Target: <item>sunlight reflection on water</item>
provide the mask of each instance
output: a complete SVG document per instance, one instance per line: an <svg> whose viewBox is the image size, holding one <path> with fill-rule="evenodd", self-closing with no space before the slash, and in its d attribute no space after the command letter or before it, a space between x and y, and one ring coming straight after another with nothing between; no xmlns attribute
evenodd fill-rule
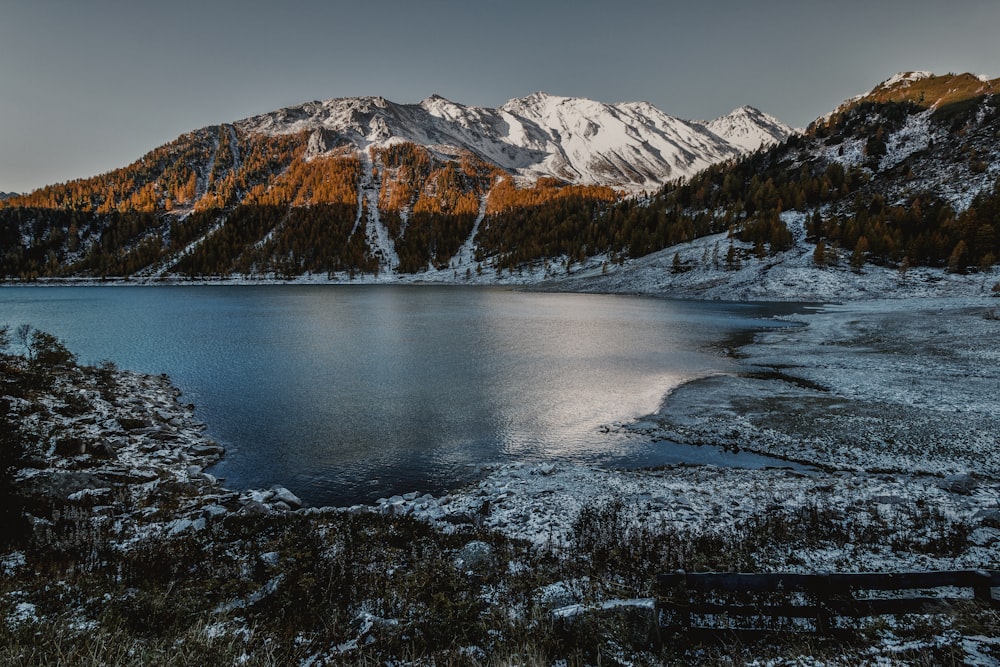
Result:
<svg viewBox="0 0 1000 667"><path fill-rule="evenodd" d="M476 465L511 460L563 460L587 463L657 461L656 445L607 427L656 411L668 390L692 378L729 369L732 361L713 348L733 335L766 325L757 316L793 310L786 306L683 302L623 296L521 293L485 288L342 286L162 287L144 288L0 288L3 323L29 322L61 337L88 363L110 358L124 368L170 375L208 424L210 433L228 447L225 460L213 470L235 489L283 483L312 504L349 503L412 490L437 492L470 480Z"/></svg>

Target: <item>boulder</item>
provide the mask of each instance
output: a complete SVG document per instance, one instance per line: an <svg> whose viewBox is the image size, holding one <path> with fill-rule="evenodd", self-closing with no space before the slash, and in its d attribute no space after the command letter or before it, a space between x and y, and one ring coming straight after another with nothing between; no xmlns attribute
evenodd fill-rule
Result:
<svg viewBox="0 0 1000 667"><path fill-rule="evenodd" d="M384 506L383 511L386 514L390 516L404 516L409 515L412 511L412 507L401 501L402 502L394 503Z"/></svg>
<svg viewBox="0 0 1000 667"><path fill-rule="evenodd" d="M566 607L580 603L580 598L573 590L571 585L566 582L560 581L540 588L536 591L535 597L536 601L543 607L548 610L553 610Z"/></svg>
<svg viewBox="0 0 1000 667"><path fill-rule="evenodd" d="M62 456L74 456L84 454L87 448L87 444L82 438L72 436L58 438L55 443L55 453Z"/></svg>
<svg viewBox="0 0 1000 667"><path fill-rule="evenodd" d="M112 498L112 489L109 487L102 487L100 488L84 489L71 493L67 497L67 501L78 502L90 501L94 503L107 502Z"/></svg>
<svg viewBox="0 0 1000 667"><path fill-rule="evenodd" d="M456 567L464 571L470 571L477 574L482 574L493 565L495 559L493 547L486 543L478 540L470 542L460 549L456 556L455 563Z"/></svg>
<svg viewBox="0 0 1000 667"><path fill-rule="evenodd" d="M117 457L117 450L114 443L111 441L107 439L91 443L90 442L88 449L91 454L97 457L111 459Z"/></svg>
<svg viewBox="0 0 1000 667"><path fill-rule="evenodd" d="M967 540L970 544L981 547L987 547L999 541L1000 541L1000 531L995 528L987 527L980 527L970 533Z"/></svg>
<svg viewBox="0 0 1000 667"><path fill-rule="evenodd" d="M168 535L173 536L189 531L196 532L204 530L206 526L205 518L198 518L194 520L186 518L177 519L172 522L168 531Z"/></svg>
<svg viewBox="0 0 1000 667"><path fill-rule="evenodd" d="M120 433L124 430L118 419L111 418L105 420L100 423L100 428L105 434L116 433Z"/></svg>
<svg viewBox="0 0 1000 667"><path fill-rule="evenodd" d="M224 449L222 446L215 444L198 444L190 447L191 453L201 456L220 456L224 453Z"/></svg>
<svg viewBox="0 0 1000 667"><path fill-rule="evenodd" d="M940 488L951 493L962 495L970 495L978 488L978 484L973 476L967 473L946 476L939 484Z"/></svg>
<svg viewBox="0 0 1000 667"><path fill-rule="evenodd" d="M981 525L985 527L1000 529L1000 509L988 509L977 512L976 516L980 521Z"/></svg>
<svg viewBox="0 0 1000 667"><path fill-rule="evenodd" d="M286 488L281 486L275 486L271 488L274 493L273 497L273 501L285 503L291 510L303 507L303 502L294 494Z"/></svg>
<svg viewBox="0 0 1000 667"><path fill-rule="evenodd" d="M226 515L229 511L226 508L218 504L211 504L203 507L202 512L203 516L207 518L213 518Z"/></svg>
<svg viewBox="0 0 1000 667"><path fill-rule="evenodd" d="M251 500L244 505L237 513L244 516L258 516L270 514L269 508L261 502L255 500Z"/></svg>

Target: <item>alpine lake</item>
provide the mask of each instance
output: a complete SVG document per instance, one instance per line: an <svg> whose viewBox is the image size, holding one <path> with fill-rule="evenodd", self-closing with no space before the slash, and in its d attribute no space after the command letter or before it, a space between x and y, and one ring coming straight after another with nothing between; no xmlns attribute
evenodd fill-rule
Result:
<svg viewBox="0 0 1000 667"><path fill-rule="evenodd" d="M706 375L735 372L735 362L725 351L758 330L795 324L770 317L800 312L804 305L681 301L646 297L522 292L486 287L358 285L159 286L17 286L0 288L0 326L26 323L60 337L84 364L110 360L123 369L168 375L207 426L208 433L227 448L225 458L210 471L235 490L283 484L311 505L351 505L411 491L438 493L474 480L485 465L507 462L567 461L601 466L636 467L678 463L711 463L751 468L777 464L773 459L647 439L626 427L669 407L669 392L683 383Z"/></svg>

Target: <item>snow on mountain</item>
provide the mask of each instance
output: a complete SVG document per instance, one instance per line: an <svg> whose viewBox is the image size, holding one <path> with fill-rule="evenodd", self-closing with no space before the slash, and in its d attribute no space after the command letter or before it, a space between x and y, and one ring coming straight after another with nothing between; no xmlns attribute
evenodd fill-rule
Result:
<svg viewBox="0 0 1000 667"><path fill-rule="evenodd" d="M817 120L823 121L827 120L835 113L843 110L865 99L876 95L880 92L886 92L896 88L907 88L916 82L936 77L933 72L923 71L909 71L907 72L900 72L882 81L866 92L849 98L840 104L837 108L821 117Z"/></svg>
<svg viewBox="0 0 1000 667"><path fill-rule="evenodd" d="M909 72L900 72L880 83L872 89L874 91L883 88L890 88L898 84L909 85L914 82L934 77L936 75L932 72L926 71L913 71Z"/></svg>
<svg viewBox="0 0 1000 667"><path fill-rule="evenodd" d="M273 134L310 131L309 154L314 155L349 146L359 150L401 142L414 142L448 156L465 151L527 178L550 176L581 184L599 184L635 190L655 188L670 180L690 176L708 166L784 139L792 131L779 121L747 106L712 122L715 126L674 118L646 102L608 104L583 98L561 97L540 92L508 102L498 109L465 106L434 95L417 104L398 104L380 97L341 98L307 103L240 121L239 125L246 131Z"/></svg>
<svg viewBox="0 0 1000 667"><path fill-rule="evenodd" d="M834 115L843 113L862 102L886 103L907 101L926 108L935 108L951 103L964 101L974 97L1000 93L1000 79L991 80L986 76L967 73L938 75L925 71L908 71L898 73L882 81L865 93L847 99L831 112L818 118L816 123L820 124L828 122Z"/></svg>
<svg viewBox="0 0 1000 667"><path fill-rule="evenodd" d="M612 105L581 98L559 97L537 92L527 97L508 101L500 112L543 130L544 144L529 144L547 154L541 165L531 165L537 175L552 174L575 182L608 184L617 186L659 184L680 177L689 176L715 163L739 155L739 150L696 124L669 116L648 103L624 103Z"/></svg>
<svg viewBox="0 0 1000 667"><path fill-rule="evenodd" d="M0 200L6 199L12 197L17 196L17 193L9 192L0 192Z"/></svg>
<svg viewBox="0 0 1000 667"><path fill-rule="evenodd" d="M767 147L780 143L796 132L793 129L779 120L751 106L743 106L722 117L703 123L709 130L745 152L752 152L762 147Z"/></svg>

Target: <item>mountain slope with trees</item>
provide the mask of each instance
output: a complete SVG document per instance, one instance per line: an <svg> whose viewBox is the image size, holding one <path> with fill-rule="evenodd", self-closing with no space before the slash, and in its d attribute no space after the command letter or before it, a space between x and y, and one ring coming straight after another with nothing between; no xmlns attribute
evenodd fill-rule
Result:
<svg viewBox="0 0 1000 667"><path fill-rule="evenodd" d="M189 133L121 169L100 176L59 184L5 200L0 207L0 276L28 280L43 277L137 278L246 276L280 278L309 274L345 275L419 272L447 267L460 248L473 246L490 197L504 203L490 206L490 218L519 215L551 200L574 201L593 214L596 204L620 198L615 189L656 188L672 175L686 175L755 147L730 142L702 125L670 117L646 103L609 104L537 93L495 109L468 107L434 96L416 105L400 105L381 98L351 98L315 102ZM782 140L791 130L770 119L751 131L758 146ZM505 246L492 251L506 265L536 254L514 252ZM563 240L558 246L577 255L589 252Z"/></svg>
<svg viewBox="0 0 1000 667"><path fill-rule="evenodd" d="M647 206L635 208L636 222L629 219L621 226L646 244L629 248L633 257L655 247L672 245L664 229L724 232L753 246L753 254L760 257L788 250L794 238L782 215L794 211L806 216L806 241L814 245L817 266L844 261L859 269L868 262L891 267L928 266L960 272L986 269L1000 260L1000 98L998 84L969 75L939 77L907 73L878 85L870 94L853 99L775 149L754 154L738 162L719 164L676 186L663 189Z"/></svg>
<svg viewBox="0 0 1000 667"><path fill-rule="evenodd" d="M312 103L190 133L122 169L93 178L53 186L0 202L0 274L11 280L46 277L221 278L279 279L318 274L332 280L379 276L483 281L528 270L528 281L596 262L605 268L708 235L726 233L731 241L710 260L732 268L749 259L777 258L796 243L810 244L817 269L832 264L937 267L953 272L986 270L1000 259L1000 99L997 82L970 75L903 73L848 101L801 133L767 148L781 128L772 117L747 107L703 125L670 119L643 102L615 105L536 94L494 110L465 107L434 96L417 105L398 105L376 97ZM652 164L640 154L626 161L628 140L611 147L605 140L628 133L634 119L659 137L713 137L731 148L689 157L688 164L716 161L695 174L666 183L653 194L637 192L634 186L655 181ZM804 215L802 239L786 224L792 212ZM629 173L631 192L614 187Z"/></svg>

